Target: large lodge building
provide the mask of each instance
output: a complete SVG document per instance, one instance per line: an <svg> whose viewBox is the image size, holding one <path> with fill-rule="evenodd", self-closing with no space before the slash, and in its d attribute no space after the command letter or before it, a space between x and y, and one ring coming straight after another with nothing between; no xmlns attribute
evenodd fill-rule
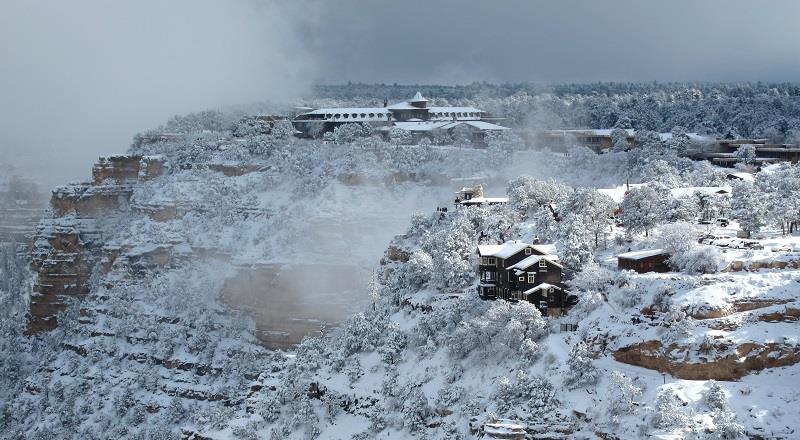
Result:
<svg viewBox="0 0 800 440"><path fill-rule="evenodd" d="M383 107L345 108L322 108L299 114L293 121L296 128L306 137L317 137L326 132L331 132L337 127L350 123L369 124L387 135L390 128L395 127L408 131L418 140L424 137L432 137L437 133L450 133L458 127L469 132L473 142L478 144L483 143L486 133L504 131L510 129L493 123L498 120L482 110L472 107L429 107L427 99L418 92L411 100L389 105L385 100Z"/></svg>

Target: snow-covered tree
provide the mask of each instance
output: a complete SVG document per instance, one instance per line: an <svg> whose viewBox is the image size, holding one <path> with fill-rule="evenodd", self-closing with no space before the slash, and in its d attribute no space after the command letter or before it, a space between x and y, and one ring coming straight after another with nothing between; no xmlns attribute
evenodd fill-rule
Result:
<svg viewBox="0 0 800 440"><path fill-rule="evenodd" d="M628 132L623 128L614 128L610 134L612 142L612 151L616 152L620 152L627 151L630 147L628 140Z"/></svg>
<svg viewBox="0 0 800 440"><path fill-rule="evenodd" d="M592 248L587 236L586 231L587 227L580 216L572 214L568 214L562 221L560 225L560 231L561 241L563 248L561 252L561 261L565 266L573 269L577 269L587 262L592 259Z"/></svg>
<svg viewBox="0 0 800 440"><path fill-rule="evenodd" d="M584 341L580 341L571 348L567 362L567 370L565 376L564 383L568 388L573 389L581 388L591 386L596 384L600 377L600 371L592 364L592 355Z"/></svg>
<svg viewBox="0 0 800 440"><path fill-rule="evenodd" d="M623 213L622 218L628 232L632 234L639 233L644 233L647 237L650 231L663 219L664 198L649 186L632 188L625 197L622 204Z"/></svg>
<svg viewBox="0 0 800 440"><path fill-rule="evenodd" d="M660 227L656 239L659 247L669 253L685 252L695 247L700 230L695 224L683 221L666 224Z"/></svg>
<svg viewBox="0 0 800 440"><path fill-rule="evenodd" d="M663 389L658 393L654 407L654 412L651 419L652 424L657 428L672 430L673 429L686 427L689 420L688 415L684 412L683 407L684 403L672 388L668 387Z"/></svg>
<svg viewBox="0 0 800 440"><path fill-rule="evenodd" d="M756 149L754 145L750 144L743 144L738 147L734 154L739 161L741 163L745 165L751 165L755 163L756 155Z"/></svg>
<svg viewBox="0 0 800 440"><path fill-rule="evenodd" d="M704 274L717 273L725 267L726 261L718 248L707 246L692 246L674 252L669 259L670 264L680 271L690 274Z"/></svg>
<svg viewBox="0 0 800 440"><path fill-rule="evenodd" d="M749 182L741 181L734 183L731 199L731 213L732 217L738 220L741 228L749 237L752 233L757 232L766 224L766 219L767 209L764 196L755 185Z"/></svg>
<svg viewBox="0 0 800 440"><path fill-rule="evenodd" d="M610 421L614 424L619 423L623 417L633 413L640 404L638 399L642 394L642 389L633 382L629 377L618 371L612 371L610 375L607 392L608 400L607 411Z"/></svg>

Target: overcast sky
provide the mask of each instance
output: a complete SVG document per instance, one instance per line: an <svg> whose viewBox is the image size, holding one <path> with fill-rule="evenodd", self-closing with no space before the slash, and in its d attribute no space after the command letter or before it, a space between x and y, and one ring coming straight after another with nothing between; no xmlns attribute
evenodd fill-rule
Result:
<svg viewBox="0 0 800 440"><path fill-rule="evenodd" d="M174 114L266 99L287 100L307 92L309 84L355 81L394 83L461 83L486 80L491 82L698 81L794 81L800 78L800 1L687 0L673 1L595 0L524 1L406 1L350 0L321 1L241 0L72 0L68 2L39 0L1 0L0 5L0 154L0 161L12 159L25 165L47 162L56 167L45 172L50 182L86 177L97 155L126 151L134 133L159 125Z"/></svg>
<svg viewBox="0 0 800 440"><path fill-rule="evenodd" d="M346 1L331 2L314 38L318 60L327 73L320 80L334 83L349 80L390 83L496 81L584 82L605 81L682 81L797 80L800 69L800 1L689 0L651 1L632 0L482 1L424 1L424 6L414 7L414 2Z"/></svg>

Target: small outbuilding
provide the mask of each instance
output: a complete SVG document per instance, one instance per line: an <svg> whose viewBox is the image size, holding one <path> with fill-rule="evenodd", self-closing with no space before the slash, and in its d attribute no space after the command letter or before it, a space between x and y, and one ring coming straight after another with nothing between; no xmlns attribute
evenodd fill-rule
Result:
<svg viewBox="0 0 800 440"><path fill-rule="evenodd" d="M618 268L621 270L632 270L639 273L654 272L668 272L670 269L667 261L671 255L662 249L649 249L624 253L617 256L618 260Z"/></svg>

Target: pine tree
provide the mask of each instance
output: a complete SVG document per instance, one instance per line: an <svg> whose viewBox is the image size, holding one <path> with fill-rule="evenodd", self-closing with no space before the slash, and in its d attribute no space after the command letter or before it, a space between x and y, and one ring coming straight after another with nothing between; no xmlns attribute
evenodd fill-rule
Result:
<svg viewBox="0 0 800 440"><path fill-rule="evenodd" d="M582 341L580 341L571 348L567 362L567 370L564 382L570 389L574 389L586 387L594 385L599 381L600 373L592 362L592 357L587 345Z"/></svg>

